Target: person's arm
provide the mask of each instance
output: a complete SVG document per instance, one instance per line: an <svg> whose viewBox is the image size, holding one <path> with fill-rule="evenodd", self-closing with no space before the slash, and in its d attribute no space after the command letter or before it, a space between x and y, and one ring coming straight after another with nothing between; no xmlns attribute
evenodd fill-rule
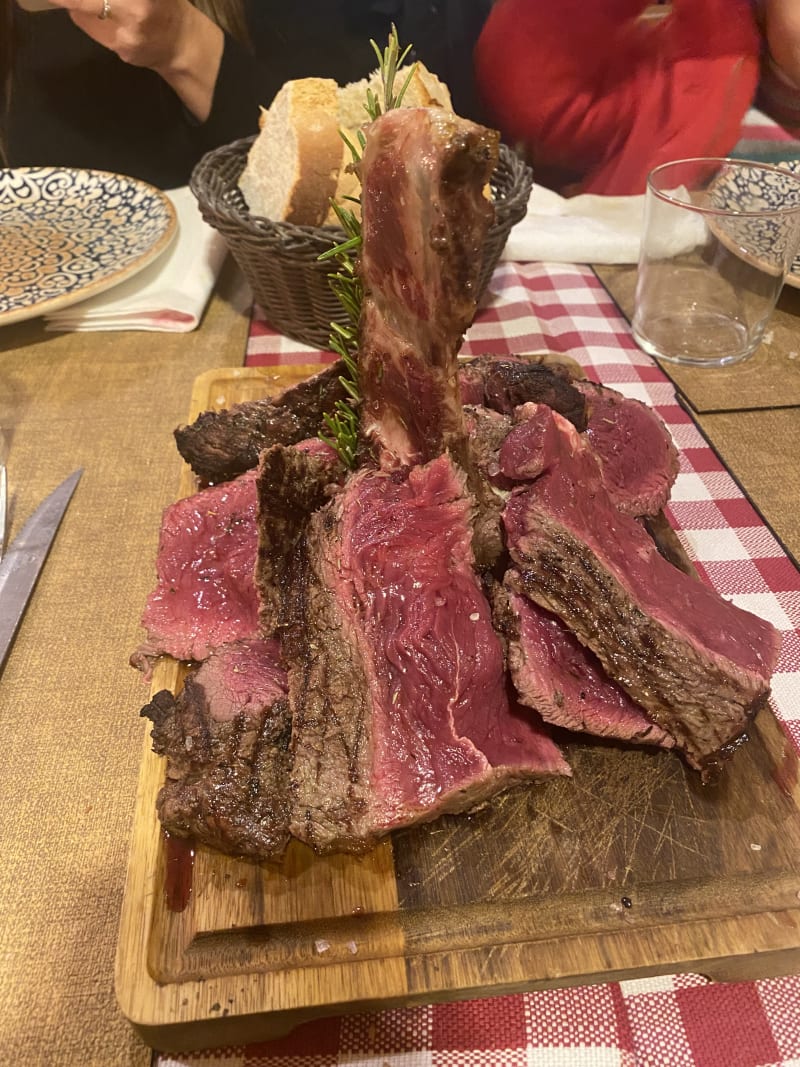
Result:
<svg viewBox="0 0 800 1067"><path fill-rule="evenodd" d="M800 4L795 0L762 0L762 14L767 45L771 59L785 79L794 86L800 88Z"/></svg>
<svg viewBox="0 0 800 1067"><path fill-rule="evenodd" d="M106 0L104 17L104 0L52 0L54 5L66 9L75 24L91 38L117 54L124 62L153 70L170 86L191 114L201 123L207 119L211 110L216 82L224 49L224 34L217 25L186 0Z"/></svg>

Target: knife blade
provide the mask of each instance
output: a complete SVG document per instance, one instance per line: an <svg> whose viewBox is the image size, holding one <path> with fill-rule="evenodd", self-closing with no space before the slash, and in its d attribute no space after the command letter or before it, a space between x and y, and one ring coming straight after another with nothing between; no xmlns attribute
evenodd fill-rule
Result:
<svg viewBox="0 0 800 1067"><path fill-rule="evenodd" d="M7 476L5 464L0 463L0 560L2 560L5 550L6 527L7 515Z"/></svg>
<svg viewBox="0 0 800 1067"><path fill-rule="evenodd" d="M0 668L2 667L65 512L83 471L78 468L39 505L10 545L0 564Z"/></svg>

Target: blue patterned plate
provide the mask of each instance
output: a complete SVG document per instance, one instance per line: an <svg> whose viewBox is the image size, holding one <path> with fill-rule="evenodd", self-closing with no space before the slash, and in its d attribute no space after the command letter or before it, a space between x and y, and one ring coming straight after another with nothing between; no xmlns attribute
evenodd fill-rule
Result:
<svg viewBox="0 0 800 1067"><path fill-rule="evenodd" d="M790 270L784 280L786 284L800 289L800 254L795 259ZM794 174L800 176L800 160L795 159L787 161L781 161L775 165L789 170Z"/></svg>
<svg viewBox="0 0 800 1067"><path fill-rule="evenodd" d="M745 212L775 212L788 205L796 206L798 202L798 184L796 179L800 176L800 160L782 160L774 164L753 161L752 169L748 168L749 160L736 158L737 170L724 174L709 187L710 200L708 206ZM778 238L784 239L786 226L793 225L792 219L776 216L769 218L738 219L734 216L726 224L727 231L713 227L719 238L731 248L745 249L757 260L759 250L764 249L764 260L772 260L771 252ZM784 280L786 284L800 289L800 256L798 254ZM793 178L782 175L780 171L789 171Z"/></svg>
<svg viewBox="0 0 800 1067"><path fill-rule="evenodd" d="M106 172L45 167L0 170L0 325L35 317L76 303L124 281L149 264L167 248L177 232L176 212L168 198L156 188L130 178Z"/></svg>

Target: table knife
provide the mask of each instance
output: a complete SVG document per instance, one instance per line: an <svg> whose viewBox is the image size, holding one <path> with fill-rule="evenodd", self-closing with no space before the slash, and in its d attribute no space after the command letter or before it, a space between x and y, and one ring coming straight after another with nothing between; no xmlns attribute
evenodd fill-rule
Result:
<svg viewBox="0 0 800 1067"><path fill-rule="evenodd" d="M1 561L5 551L6 528L7 516L7 476L5 464L0 463L0 559Z"/></svg>
<svg viewBox="0 0 800 1067"><path fill-rule="evenodd" d="M18 535L9 546L0 564L0 669L4 663L9 649L70 500L83 472L79 469L74 472L43 501L27 521Z"/></svg>

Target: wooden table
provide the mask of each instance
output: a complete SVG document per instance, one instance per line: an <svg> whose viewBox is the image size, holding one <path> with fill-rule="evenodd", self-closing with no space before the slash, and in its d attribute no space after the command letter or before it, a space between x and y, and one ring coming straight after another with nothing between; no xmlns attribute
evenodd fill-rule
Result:
<svg viewBox="0 0 800 1067"><path fill-rule="evenodd" d="M175 495L181 460L169 445L173 428L185 419L193 378L210 367L242 364L248 325L234 272L227 271L198 331L190 334L108 333L49 334L39 320L0 328L0 424L7 441L12 536L42 497L78 466L85 470L0 679L0 719L3 735L0 771L4 799L0 813L0 1063L76 1067L149 1064L150 1054L117 1009L113 986L114 958L141 752L142 725L130 711L147 700L147 688L125 659L140 637L139 616L152 580L160 511Z"/></svg>
<svg viewBox="0 0 800 1067"><path fill-rule="evenodd" d="M3 727L0 772L4 796L0 817L3 862L0 869L0 1061L24 1067L147 1065L151 1057L117 1009L113 987L114 955L141 749L142 726L130 711L147 698L139 675L125 664L139 637L139 614L150 586L160 511L174 497L180 464L169 444L173 428L185 418L193 378L211 367L242 364L248 319L234 304L235 275L226 273L198 332L191 334L47 334L38 320L0 329L0 425L8 440L12 536L41 498L77 466L85 471L0 680L0 712ZM751 497L797 559L800 555L797 502L800 497L800 401L787 407L703 413L698 419Z"/></svg>

